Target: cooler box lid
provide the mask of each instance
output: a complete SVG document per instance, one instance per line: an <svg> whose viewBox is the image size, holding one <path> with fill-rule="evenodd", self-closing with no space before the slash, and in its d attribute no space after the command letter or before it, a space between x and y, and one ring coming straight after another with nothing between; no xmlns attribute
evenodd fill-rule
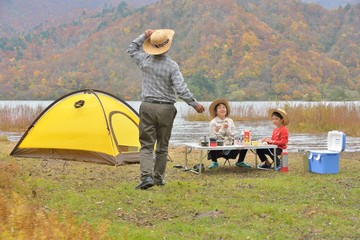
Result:
<svg viewBox="0 0 360 240"><path fill-rule="evenodd" d="M327 148L329 151L340 152L344 151L345 150L346 140L346 136L343 132L337 131L330 131L328 132L327 143Z"/></svg>

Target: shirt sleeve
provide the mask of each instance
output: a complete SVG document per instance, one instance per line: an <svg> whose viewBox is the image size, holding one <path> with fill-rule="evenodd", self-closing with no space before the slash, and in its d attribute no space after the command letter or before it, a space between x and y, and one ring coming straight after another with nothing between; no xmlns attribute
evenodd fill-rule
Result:
<svg viewBox="0 0 360 240"><path fill-rule="evenodd" d="M228 118L229 126L227 130L227 135L230 136L234 137L235 133L235 124L232 119Z"/></svg>
<svg viewBox="0 0 360 240"><path fill-rule="evenodd" d="M129 46L127 50L127 52L136 64L138 66L141 68L141 62L149 56L150 55L143 51L142 45L146 39L145 36L145 34L141 34L134 40L132 42Z"/></svg>
<svg viewBox="0 0 360 240"><path fill-rule="evenodd" d="M198 103L196 99L195 99L193 95L188 88L186 83L185 82L182 74L179 68L178 64L175 63L176 68L172 71L171 76L173 83L174 88L178 97L184 101L189 105L193 107L196 107Z"/></svg>
<svg viewBox="0 0 360 240"><path fill-rule="evenodd" d="M215 131L216 127L216 123L214 121L210 121L209 126L209 132L211 137L216 137L216 129Z"/></svg>

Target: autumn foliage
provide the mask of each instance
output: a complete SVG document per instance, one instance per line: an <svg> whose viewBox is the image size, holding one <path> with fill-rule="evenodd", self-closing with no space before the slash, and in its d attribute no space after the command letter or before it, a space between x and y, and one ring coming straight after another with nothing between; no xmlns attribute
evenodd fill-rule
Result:
<svg viewBox="0 0 360 240"><path fill-rule="evenodd" d="M84 88L102 89L127 100L139 100L141 89L141 75L126 53L126 49L130 42L147 28L172 28L176 31L174 43L170 53L173 59L178 62L189 87L199 100L209 100L225 96L234 101L247 100L303 100L307 101L328 100L360 100L360 43L357 35L360 31L360 5L349 5L333 10L327 10L317 5L303 3L299 1L267 0L248 1L242 0L210 0L206 1L174 0L165 0L140 9L134 9L123 3L115 7L110 7L95 15L81 14L77 19L52 28L39 28L12 36L0 38L0 99L43 99L52 100L72 91Z"/></svg>

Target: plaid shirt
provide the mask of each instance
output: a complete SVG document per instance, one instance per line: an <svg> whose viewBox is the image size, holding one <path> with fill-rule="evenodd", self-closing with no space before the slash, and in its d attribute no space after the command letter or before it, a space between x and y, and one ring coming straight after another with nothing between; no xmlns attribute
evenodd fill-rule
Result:
<svg viewBox="0 0 360 240"><path fill-rule="evenodd" d="M143 43L146 39L144 34L142 34L130 44L127 50L133 60L142 71L142 102L146 99L170 102L175 103L177 98L177 96L191 106L194 107L198 104L192 93L188 89L178 65L178 64L165 54L157 55L151 55L143 51L142 46Z"/></svg>

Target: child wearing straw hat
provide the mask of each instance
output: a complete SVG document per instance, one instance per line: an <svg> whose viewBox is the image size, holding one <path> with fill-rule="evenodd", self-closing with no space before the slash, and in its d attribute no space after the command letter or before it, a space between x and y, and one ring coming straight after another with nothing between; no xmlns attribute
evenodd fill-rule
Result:
<svg viewBox="0 0 360 240"><path fill-rule="evenodd" d="M269 109L269 115L272 119L272 123L275 125L275 129L273 131L271 138L267 137L263 138L261 141L268 144L273 144L278 146L276 149L276 165L279 170L280 168L280 160L278 157L287 147L289 134L286 127L289 123L289 119L285 110L280 108L276 109ZM264 163L258 167L260 168L267 169L271 168L272 162L270 162L266 155L267 155L273 158L274 154L274 150L271 148L267 149L257 149L257 153L260 159Z"/></svg>
<svg viewBox="0 0 360 240"><path fill-rule="evenodd" d="M234 137L235 133L235 125L232 119L228 117L231 111L230 105L227 99L220 98L215 100L210 104L209 109L209 113L213 119L209 122L210 133L211 137L215 138ZM208 159L213 161L209 167L209 169L217 168L219 166L217 160L219 158L235 159L239 154L239 157L236 163L236 166L241 167L250 167L252 166L244 162L244 159L246 154L246 150L210 150L208 153Z"/></svg>

